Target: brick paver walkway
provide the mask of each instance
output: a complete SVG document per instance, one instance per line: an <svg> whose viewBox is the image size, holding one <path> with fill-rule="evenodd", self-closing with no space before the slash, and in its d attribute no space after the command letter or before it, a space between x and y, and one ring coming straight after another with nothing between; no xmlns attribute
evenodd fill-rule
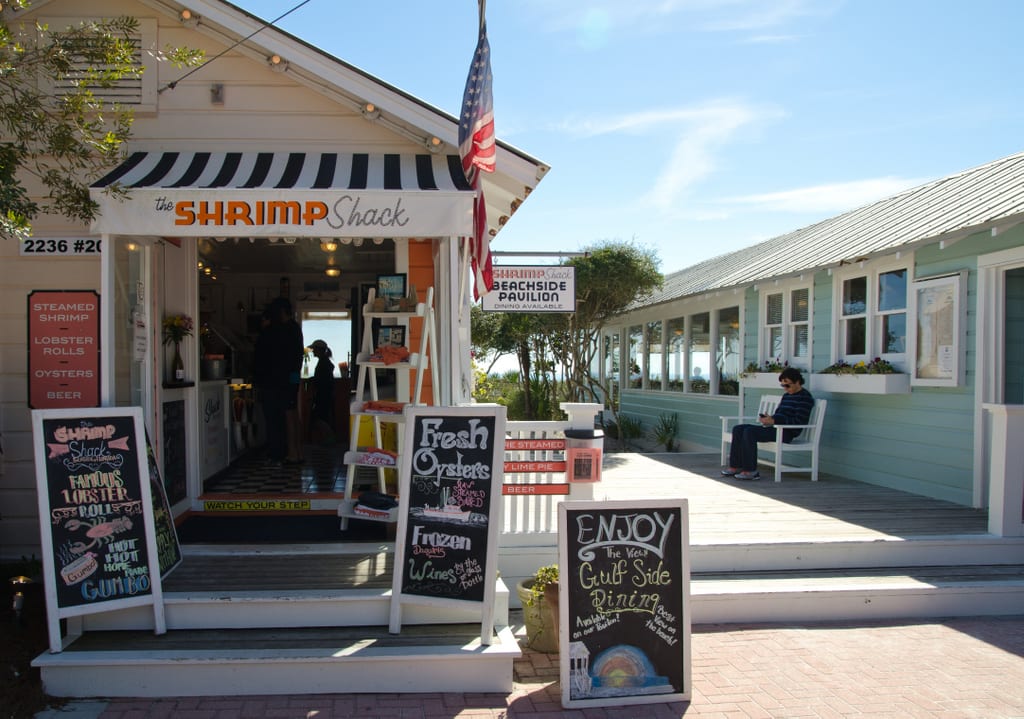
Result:
<svg viewBox="0 0 1024 719"><path fill-rule="evenodd" d="M285 719L383 718L424 719L463 717L476 719L570 717L587 719L695 717L710 718L803 717L1024 719L1024 615L1004 618L962 618L928 622L835 623L803 625L728 625L695 627L692 638L692 701L620 707L598 707L573 711L561 709L557 656L526 651L515 667L515 686L511 694L360 694L303 696L187 698L156 700L117 699L94 707L92 715L105 719L140 719L159 716L177 719L222 719L275 717Z"/></svg>

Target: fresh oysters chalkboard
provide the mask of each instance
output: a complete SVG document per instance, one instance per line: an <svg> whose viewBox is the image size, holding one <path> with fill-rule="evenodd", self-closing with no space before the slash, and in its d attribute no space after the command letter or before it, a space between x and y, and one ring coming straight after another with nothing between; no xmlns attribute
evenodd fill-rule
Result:
<svg viewBox="0 0 1024 719"><path fill-rule="evenodd" d="M485 623L492 617L496 577L496 545L503 473L505 407L494 406L465 407L406 407L404 441L400 454L400 508L396 550L392 612L392 632L399 627L401 602L443 605L447 603L476 603L482 605ZM489 641L490 626L483 631Z"/></svg>
<svg viewBox="0 0 1024 719"><path fill-rule="evenodd" d="M653 500L565 502L559 508L559 560L560 672L563 706L574 707L681 701L689 700L691 677L687 500Z"/></svg>
<svg viewBox="0 0 1024 719"><path fill-rule="evenodd" d="M84 408L33 411L33 422L38 493L51 651L62 650L59 619L120 608L154 604L158 634L163 632L161 577L154 524L153 501L141 408Z"/></svg>

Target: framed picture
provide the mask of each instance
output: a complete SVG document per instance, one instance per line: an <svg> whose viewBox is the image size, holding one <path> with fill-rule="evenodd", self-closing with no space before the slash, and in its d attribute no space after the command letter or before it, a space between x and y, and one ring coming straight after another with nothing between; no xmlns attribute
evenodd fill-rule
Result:
<svg viewBox="0 0 1024 719"><path fill-rule="evenodd" d="M383 326L378 329L378 336L377 347L388 346L401 347L405 345L405 326L400 326L391 325L387 326Z"/></svg>
<svg viewBox="0 0 1024 719"><path fill-rule="evenodd" d="M392 306L398 305L399 301L405 298L407 290L406 280L407 276L404 272L398 274L378 275L376 294L378 298L386 299L389 310Z"/></svg>
<svg viewBox="0 0 1024 719"><path fill-rule="evenodd" d="M911 362L911 384L921 386L937 386L954 387L963 385L964 364L963 360L965 340L963 335L965 324L962 315L965 306L964 295L966 288L965 272L946 276L916 280L911 284L909 340Z"/></svg>

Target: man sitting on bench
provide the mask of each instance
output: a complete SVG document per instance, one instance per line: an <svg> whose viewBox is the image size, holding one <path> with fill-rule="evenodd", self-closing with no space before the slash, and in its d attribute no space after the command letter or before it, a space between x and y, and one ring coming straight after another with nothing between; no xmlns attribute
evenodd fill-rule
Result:
<svg viewBox="0 0 1024 719"><path fill-rule="evenodd" d="M721 471L722 476L732 476L740 480L760 480L760 474L757 468L757 443L775 441L777 433L773 425L807 425L815 401L809 391L803 388L804 379L800 371L793 367L787 367L779 374L779 381L785 393L781 398L776 410L772 415L759 415L758 424L738 424L732 428L732 438L730 449L729 466ZM783 443L790 443L800 434L801 429L787 429L783 430Z"/></svg>

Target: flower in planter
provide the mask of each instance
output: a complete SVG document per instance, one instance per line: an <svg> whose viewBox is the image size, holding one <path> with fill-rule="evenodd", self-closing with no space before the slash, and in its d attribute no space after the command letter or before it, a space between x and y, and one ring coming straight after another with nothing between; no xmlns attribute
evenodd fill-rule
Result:
<svg viewBox="0 0 1024 719"><path fill-rule="evenodd" d="M162 324L163 338L163 343L166 345L173 343L178 344L186 337L191 336L193 332L193 319L187 315L180 314L165 317Z"/></svg>
<svg viewBox="0 0 1024 719"><path fill-rule="evenodd" d="M835 374L839 375L854 374L893 374L898 372L896 368L889 362L878 357L868 362L861 361L854 364L841 360L821 370L821 374Z"/></svg>
<svg viewBox="0 0 1024 719"><path fill-rule="evenodd" d="M782 361L781 358L766 360L760 364L753 362L748 363L742 374L771 373L777 373L788 367L788 361Z"/></svg>

